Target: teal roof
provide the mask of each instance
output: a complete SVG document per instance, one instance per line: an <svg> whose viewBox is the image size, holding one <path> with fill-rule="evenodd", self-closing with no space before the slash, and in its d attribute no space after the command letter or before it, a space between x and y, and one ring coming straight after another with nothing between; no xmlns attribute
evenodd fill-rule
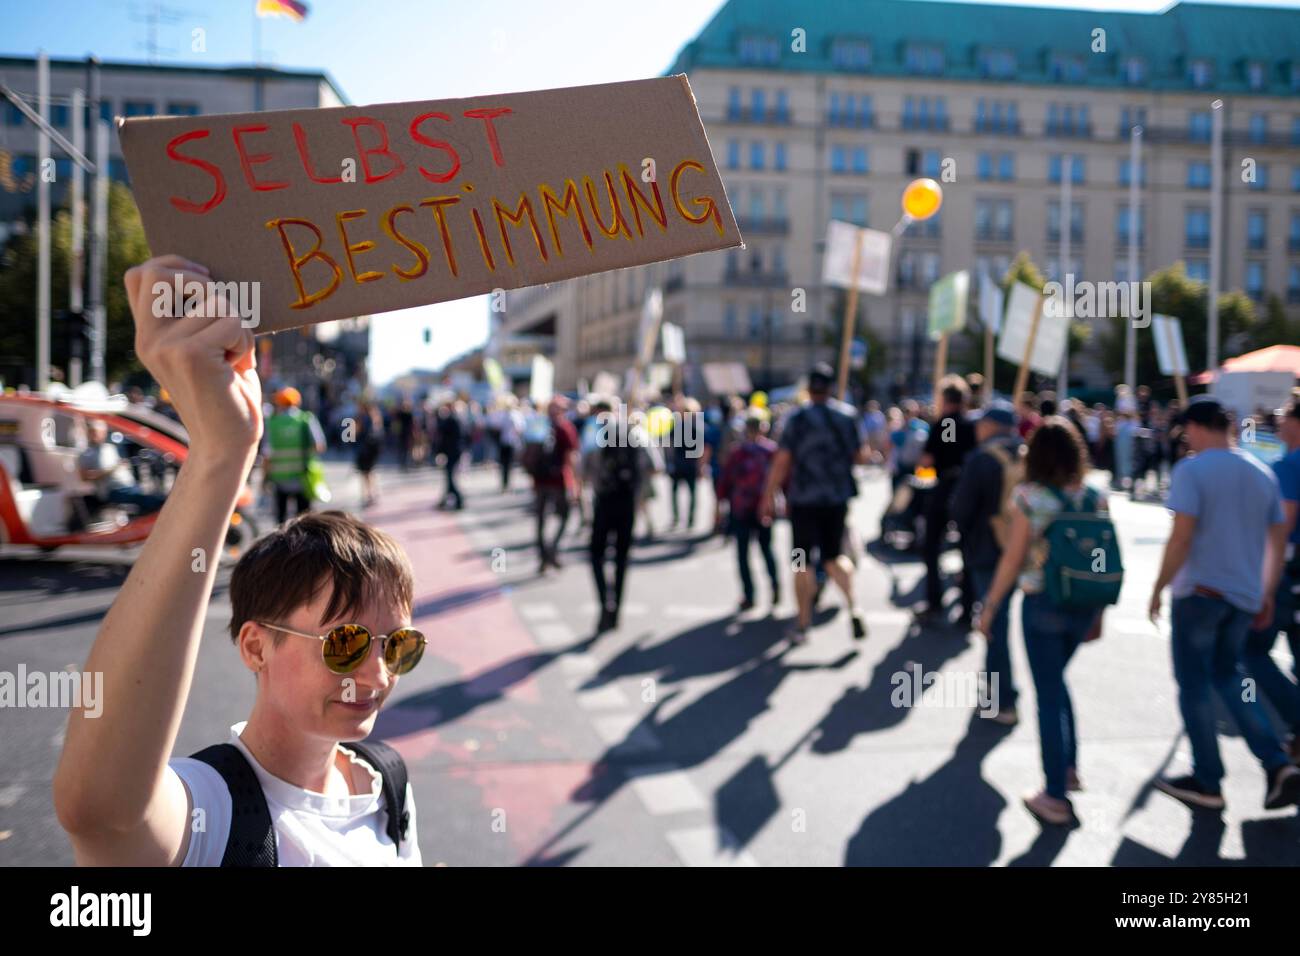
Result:
<svg viewBox="0 0 1300 956"><path fill-rule="evenodd" d="M908 44L927 44L942 48L945 66L936 76L951 80L1097 86L1127 86L1120 65L1134 55L1145 60L1147 78L1134 89L1193 89L1186 71L1191 60L1208 60L1214 75L1206 91L1293 95L1292 64L1300 70L1300 10L1269 6L1179 3L1154 14L923 0L727 0L700 34L682 49L668 72L677 73L703 68L752 69L893 76L916 75L907 69L904 58ZM870 66L851 70L832 61L836 40L869 42ZM1013 52L1017 65L1012 75L1003 79L981 71L979 54L987 49ZM1080 56L1086 75L1075 83L1054 79L1049 68L1053 55ZM1246 65L1257 61L1265 67L1264 87L1254 91L1247 82ZM741 56L745 40L767 42L768 59ZM791 31L798 26L806 31L806 53L793 52ZM1091 52L1094 28L1106 29L1106 53Z"/></svg>

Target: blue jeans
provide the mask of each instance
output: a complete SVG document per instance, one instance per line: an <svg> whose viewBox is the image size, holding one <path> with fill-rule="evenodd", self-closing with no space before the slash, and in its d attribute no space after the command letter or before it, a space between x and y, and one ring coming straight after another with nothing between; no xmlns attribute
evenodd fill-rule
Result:
<svg viewBox="0 0 1300 956"><path fill-rule="evenodd" d="M1300 627L1295 618L1297 608L1296 589L1300 589L1300 577L1287 573L1282 576L1275 595L1275 614L1271 625L1259 631L1251 630L1246 639L1243 659L1246 669L1256 680L1261 690L1293 733L1300 734L1300 686L1283 672L1271 658L1270 653L1279 631L1286 633L1291 649L1298 678L1300 678Z"/></svg>
<svg viewBox="0 0 1300 956"><path fill-rule="evenodd" d="M983 676L986 699L1000 710L1010 709L1015 706L1018 695L1013 679L1009 640L1009 611L1012 594L1008 594L1001 604L992 622L992 632L988 635L985 670ZM974 567L966 569L972 576L975 592L982 601L987 594L995 575L996 566L986 568Z"/></svg>
<svg viewBox="0 0 1300 956"><path fill-rule="evenodd" d="M1070 609L1056 606L1045 593L1024 595L1022 607L1022 620L1026 649L1037 695L1040 744L1047 793L1057 799L1066 799L1066 770L1077 765L1077 736L1071 700L1065 680L1065 670L1073 654L1092 626L1098 612L1092 609Z"/></svg>
<svg viewBox="0 0 1300 956"><path fill-rule="evenodd" d="M1220 599L1194 594L1172 601L1172 648L1174 671L1179 688L1179 703L1193 755L1194 776L1201 785L1217 793L1225 772L1219 752L1211 690L1216 691L1241 730L1243 738L1268 773L1290 762L1257 698L1244 693L1246 676L1240 663L1252 615Z"/></svg>

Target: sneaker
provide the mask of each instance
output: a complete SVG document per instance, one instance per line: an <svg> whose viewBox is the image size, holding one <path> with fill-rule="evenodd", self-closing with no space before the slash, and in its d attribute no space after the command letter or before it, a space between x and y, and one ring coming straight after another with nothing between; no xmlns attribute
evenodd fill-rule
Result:
<svg viewBox="0 0 1300 956"><path fill-rule="evenodd" d="M1155 781L1156 788L1190 806L1199 808L1220 810L1224 808L1225 802L1221 792L1209 790L1197 781L1193 775L1174 778L1160 778Z"/></svg>
<svg viewBox="0 0 1300 956"><path fill-rule="evenodd" d="M1264 805L1265 809L1277 809L1292 805L1300 805L1300 770L1291 765L1285 765L1270 773L1268 793Z"/></svg>
<svg viewBox="0 0 1300 956"><path fill-rule="evenodd" d="M851 613L851 619L852 635L855 640L863 640L867 635L867 628L864 616L860 610L853 610Z"/></svg>

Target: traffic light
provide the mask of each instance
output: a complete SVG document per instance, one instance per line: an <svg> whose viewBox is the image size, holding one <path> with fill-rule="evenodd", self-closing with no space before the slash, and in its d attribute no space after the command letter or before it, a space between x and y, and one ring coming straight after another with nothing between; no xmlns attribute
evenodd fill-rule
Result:
<svg viewBox="0 0 1300 956"><path fill-rule="evenodd" d="M89 315L83 311L60 310L56 314L56 326L59 330L69 359L77 358L85 360L89 351L89 344L92 334L92 328Z"/></svg>

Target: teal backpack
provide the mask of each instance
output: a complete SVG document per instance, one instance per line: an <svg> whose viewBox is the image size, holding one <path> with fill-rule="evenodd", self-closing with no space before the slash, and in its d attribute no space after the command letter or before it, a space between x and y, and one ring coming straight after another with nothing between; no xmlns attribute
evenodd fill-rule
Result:
<svg viewBox="0 0 1300 956"><path fill-rule="evenodd" d="M1096 489L1086 488L1081 510L1075 508L1070 499L1058 488L1047 486L1061 504L1062 509L1047 527L1044 536L1049 548L1043 571L1046 593L1054 604L1071 608L1100 608L1118 603L1123 580L1123 569L1117 533L1108 513L1097 511L1099 497Z"/></svg>

